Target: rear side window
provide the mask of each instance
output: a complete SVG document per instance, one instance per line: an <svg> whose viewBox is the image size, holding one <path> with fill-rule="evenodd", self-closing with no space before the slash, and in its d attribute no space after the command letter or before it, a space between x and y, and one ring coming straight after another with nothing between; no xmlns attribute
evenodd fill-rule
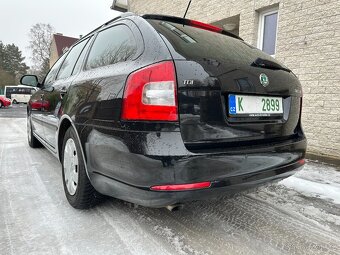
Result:
<svg viewBox="0 0 340 255"><path fill-rule="evenodd" d="M88 39L79 43L72 48L70 52L67 56L60 69L57 79L63 79L68 77L71 76L73 69L77 60L78 60L79 56L87 42L88 42Z"/></svg>
<svg viewBox="0 0 340 255"><path fill-rule="evenodd" d="M89 38L88 42L83 49L77 61L73 70L72 75L78 73L81 69L83 63L87 52L90 45L89 41L91 40Z"/></svg>
<svg viewBox="0 0 340 255"><path fill-rule="evenodd" d="M132 59L136 53L137 47L135 39L131 31L127 26L123 25L118 25L109 28L98 33L98 34L90 51L87 61L86 65L86 69L91 69L103 66L114 64L119 62L123 62Z"/></svg>

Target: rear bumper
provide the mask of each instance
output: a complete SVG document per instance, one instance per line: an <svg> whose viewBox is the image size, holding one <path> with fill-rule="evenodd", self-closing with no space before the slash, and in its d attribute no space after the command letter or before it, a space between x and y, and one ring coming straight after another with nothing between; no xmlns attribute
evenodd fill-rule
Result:
<svg viewBox="0 0 340 255"><path fill-rule="evenodd" d="M139 140L132 146L125 143L120 139L114 138L95 131L88 138L85 147L89 177L92 184L100 193L145 206L152 207L161 207L187 201L207 199L221 195L224 195L255 187L264 183L285 178L293 174L303 166L299 160L305 157L306 141L304 137L278 144L273 144L260 147L251 147L238 151L234 149L220 152L196 154L189 152L179 145L181 140L178 132L169 133L165 144L163 139L161 144L157 144L157 138L150 136L145 137L146 140ZM157 185L178 184L203 182L207 181L212 183L210 188L200 190L184 191L151 191L150 187ZM148 155L151 147L146 144L154 144L153 148L157 148L158 155ZM144 154L134 153L133 150L144 150ZM174 149L165 153L165 149L170 147Z"/></svg>
<svg viewBox="0 0 340 255"><path fill-rule="evenodd" d="M227 178L223 180L213 182L210 188L198 190L184 191L152 191L147 189L129 185L100 174L92 174L91 179L92 183L98 191L104 194L147 207L162 207L190 201L212 199L222 195L230 195L242 191L254 188L266 183L280 180L290 176L303 167L301 163L295 161L295 163L274 169Z"/></svg>

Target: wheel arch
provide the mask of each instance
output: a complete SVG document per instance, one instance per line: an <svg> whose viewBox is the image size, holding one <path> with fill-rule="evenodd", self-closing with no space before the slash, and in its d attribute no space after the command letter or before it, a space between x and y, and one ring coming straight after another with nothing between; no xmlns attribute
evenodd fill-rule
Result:
<svg viewBox="0 0 340 255"><path fill-rule="evenodd" d="M58 158L61 163L62 158L61 151L62 151L63 141L65 134L68 128L72 126L71 122L72 121L67 118L65 116L65 118L61 120L58 128L57 143L57 148Z"/></svg>
<svg viewBox="0 0 340 255"><path fill-rule="evenodd" d="M62 154L61 156L62 150L64 137L66 132L69 127L71 127L74 129L76 136L77 139L80 146L81 154L83 158L86 171L87 175L88 173L87 168L86 159L82 145L79 135L74 123L71 118L67 115L63 115L60 120L59 123L57 135L57 155L60 162L62 161Z"/></svg>

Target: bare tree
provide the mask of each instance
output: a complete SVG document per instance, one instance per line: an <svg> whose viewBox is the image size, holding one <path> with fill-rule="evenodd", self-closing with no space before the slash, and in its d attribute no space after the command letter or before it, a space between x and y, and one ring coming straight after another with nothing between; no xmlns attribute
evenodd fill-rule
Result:
<svg viewBox="0 0 340 255"><path fill-rule="evenodd" d="M46 63L48 64L50 56L50 49L52 37L55 31L53 27L49 24L38 23L31 27L29 34L30 39L29 43L29 47L32 53L32 57L31 58L34 64L34 69L38 70L40 78L45 76L48 70L46 67Z"/></svg>

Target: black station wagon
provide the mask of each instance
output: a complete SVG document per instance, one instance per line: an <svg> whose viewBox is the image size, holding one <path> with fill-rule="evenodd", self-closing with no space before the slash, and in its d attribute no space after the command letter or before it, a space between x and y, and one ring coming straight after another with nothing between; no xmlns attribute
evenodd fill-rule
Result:
<svg viewBox="0 0 340 255"><path fill-rule="evenodd" d="M106 23L79 40L53 66L40 85L36 76L28 75L22 77L21 83L31 85L35 82L41 89L32 96L27 109L27 126L29 146L34 147L42 144L61 161L64 189L69 203L76 208L89 208L104 194L144 206L155 207L175 206L187 201L208 199L255 187L261 184L288 177L303 167L306 147L306 140L301 127L302 89L297 77L287 68L268 55L246 43L240 38L217 27L196 21L169 16L153 15L139 15L125 14Z"/></svg>

